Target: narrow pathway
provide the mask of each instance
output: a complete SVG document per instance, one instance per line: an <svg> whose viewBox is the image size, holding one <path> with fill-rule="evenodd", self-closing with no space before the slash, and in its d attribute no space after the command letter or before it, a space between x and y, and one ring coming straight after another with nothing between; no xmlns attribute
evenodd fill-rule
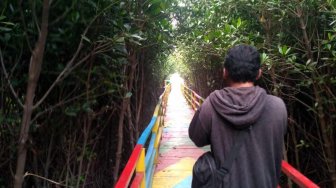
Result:
<svg viewBox="0 0 336 188"><path fill-rule="evenodd" d="M179 84L172 84L172 90L169 96L167 109L165 119L165 126L163 130L162 139L160 145L158 163L156 167L153 182L153 188L186 188L191 187L192 171L192 167L199 156L205 152L205 149L197 148L189 138L188 131L189 124L193 116L194 112L188 105L182 94Z"/></svg>

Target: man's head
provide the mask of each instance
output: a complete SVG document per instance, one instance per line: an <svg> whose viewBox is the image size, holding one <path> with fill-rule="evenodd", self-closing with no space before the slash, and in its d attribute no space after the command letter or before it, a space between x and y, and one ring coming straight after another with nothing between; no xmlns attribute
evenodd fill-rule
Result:
<svg viewBox="0 0 336 188"><path fill-rule="evenodd" d="M260 55L257 50L253 47L248 45L237 45L239 46L232 47L227 53L224 64L224 78L229 80L232 82L238 83L255 82L261 76L260 61Z"/></svg>

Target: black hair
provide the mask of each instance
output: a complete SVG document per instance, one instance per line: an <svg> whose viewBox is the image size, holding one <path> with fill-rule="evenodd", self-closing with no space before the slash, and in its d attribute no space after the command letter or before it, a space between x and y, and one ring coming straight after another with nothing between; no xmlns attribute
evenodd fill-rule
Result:
<svg viewBox="0 0 336 188"><path fill-rule="evenodd" d="M228 77L234 82L255 82L260 68L260 55L258 51L254 47L247 45L239 45L229 49L225 58L224 67L228 73Z"/></svg>

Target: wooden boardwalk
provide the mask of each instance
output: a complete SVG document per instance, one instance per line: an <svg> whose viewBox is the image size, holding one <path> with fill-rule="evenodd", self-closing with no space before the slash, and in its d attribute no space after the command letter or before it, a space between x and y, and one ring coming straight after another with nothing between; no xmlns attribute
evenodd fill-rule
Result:
<svg viewBox="0 0 336 188"><path fill-rule="evenodd" d="M182 94L179 84L172 85L172 90L169 96L167 109L165 119L165 126L163 130L162 139L160 145L158 161L153 179L153 188L186 188L191 187L192 171L192 167L199 156L205 152L209 148L197 148L189 138L188 133L188 128L194 112L188 105Z"/></svg>
<svg viewBox="0 0 336 188"><path fill-rule="evenodd" d="M188 137L188 127L194 112L188 105L182 94L180 84L174 85L173 83L171 92L168 99L168 103L166 106L167 92L162 95L164 103L160 102L157 106L151 121L140 137L115 187L118 188L124 188L129 186L136 187L171 188L187 188L191 187L192 175L192 168L195 162L200 155L209 150L209 147L203 148L197 148ZM285 161L282 161L282 171L285 175L299 186L304 187L318 188L319 186L310 180ZM184 86L184 91L196 108L202 99L193 91ZM159 122L158 119L159 111L163 108L167 107L164 119L163 131L161 133L162 127L162 116L159 116ZM146 152L145 145L149 138L151 138ZM159 151L157 156L157 148L159 142ZM154 176L153 175L153 165L155 165ZM161 125L159 133L157 128ZM163 135L157 137L156 134ZM171 89L168 88L167 93ZM132 176L135 177L132 181Z"/></svg>

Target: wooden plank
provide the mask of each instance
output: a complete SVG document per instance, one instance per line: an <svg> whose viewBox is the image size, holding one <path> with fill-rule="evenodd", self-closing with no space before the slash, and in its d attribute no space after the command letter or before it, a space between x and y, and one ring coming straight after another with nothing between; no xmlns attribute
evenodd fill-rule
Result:
<svg viewBox="0 0 336 188"><path fill-rule="evenodd" d="M194 112L190 107L180 91L173 87L168 100L168 105L166 110L165 125L162 132L162 138L160 143L158 159L153 180L153 187L155 188L166 187L164 188L177 186L187 188L191 186L191 182L192 168L197 158L207 150L196 147L193 142L189 139L188 132L189 124Z"/></svg>
<svg viewBox="0 0 336 188"><path fill-rule="evenodd" d="M173 187L181 182L188 177L192 175L192 168L195 161L195 159L185 158L184 158L169 166L162 170L155 173L153 182L153 186L154 188L161 187Z"/></svg>

